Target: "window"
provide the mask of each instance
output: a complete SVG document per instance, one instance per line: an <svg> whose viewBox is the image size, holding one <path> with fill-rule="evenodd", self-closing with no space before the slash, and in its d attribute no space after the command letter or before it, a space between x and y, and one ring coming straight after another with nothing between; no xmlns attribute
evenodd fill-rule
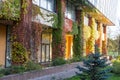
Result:
<svg viewBox="0 0 120 80"><path fill-rule="evenodd" d="M65 16L68 18L73 20L74 22L75 20L75 6L71 3L67 1L66 5L66 9Z"/></svg>
<svg viewBox="0 0 120 80"><path fill-rule="evenodd" d="M51 61L52 54L51 51L51 47L52 37L51 33L42 33L42 37L41 50L40 58L40 62L46 62Z"/></svg>
<svg viewBox="0 0 120 80"><path fill-rule="evenodd" d="M54 1L56 0L33 0L33 3L41 7L50 11L54 11L55 9L55 2Z"/></svg>
<svg viewBox="0 0 120 80"><path fill-rule="evenodd" d="M35 4L39 6L39 0L32 0L34 4Z"/></svg>
<svg viewBox="0 0 120 80"><path fill-rule="evenodd" d="M88 17L84 16L84 25L88 26L89 21Z"/></svg>

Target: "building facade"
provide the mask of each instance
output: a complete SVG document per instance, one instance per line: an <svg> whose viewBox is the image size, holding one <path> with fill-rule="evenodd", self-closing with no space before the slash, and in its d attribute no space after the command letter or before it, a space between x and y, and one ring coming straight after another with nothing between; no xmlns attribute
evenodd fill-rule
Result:
<svg viewBox="0 0 120 80"><path fill-rule="evenodd" d="M58 57L62 57L66 59L72 59L75 53L73 49L75 43L74 43L76 39L75 38L76 36L80 36L80 41L78 41L78 46L82 46L80 51L82 51L81 54L83 55L87 55L95 52L96 46L97 46L99 52L103 54L107 55L107 40L106 27L109 26L113 26L114 24L114 20L115 18L113 17L114 13L115 12L115 7L114 8L110 5L116 6L117 1L116 2L111 0L73 0L60 0L58 4L58 1L56 0L33 0L33 4L39 7L40 11L41 11L42 15L38 14L33 17L32 18L32 23L34 24L35 23L40 24L41 29L39 37L40 42L36 44L38 44L37 48L37 52L34 53L34 47L31 48L33 52L32 55L32 59L35 60L37 61L35 62L43 63L53 61L51 60ZM9 66L11 55L10 57L11 52L10 37L10 33L9 24L6 25L6 23L0 23L0 53L1 51L0 58L0 64L4 66ZM63 35L58 37L58 38L62 39L63 42L61 42L57 44L55 44L55 40L56 36L53 34L57 33L57 30L59 33L59 29L61 30L59 35ZM53 21L57 18L58 20L58 24L60 25L53 25L56 21ZM52 18L56 15L57 16L56 18ZM78 26L76 27L75 28L75 23ZM36 29L32 32L34 33L36 30ZM96 11L91 11L94 9ZM114 10L113 12L110 11L113 10ZM31 38L35 38L34 36ZM105 7L101 6L104 5ZM32 44L36 42L31 43ZM61 20L58 19L63 19ZM33 25L31 26L34 27ZM55 51L56 50L57 50L59 51ZM82 7L81 5L82 3ZM59 7L60 5L60 9ZM90 12L89 10L90 8ZM82 22L82 26L81 24Z"/></svg>

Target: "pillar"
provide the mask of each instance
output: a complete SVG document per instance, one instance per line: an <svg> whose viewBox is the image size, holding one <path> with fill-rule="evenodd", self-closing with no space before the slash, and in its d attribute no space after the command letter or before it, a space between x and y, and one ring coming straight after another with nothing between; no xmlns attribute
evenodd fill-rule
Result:
<svg viewBox="0 0 120 80"><path fill-rule="evenodd" d="M81 57L83 54L83 46L84 42L83 37L83 33L84 19L84 12L81 10L76 10L76 20L78 24L78 34L76 35L74 35L73 40L73 56L76 57Z"/></svg>
<svg viewBox="0 0 120 80"><path fill-rule="evenodd" d="M91 34L90 38L87 40L86 45L86 55L89 55L90 53L94 53L94 50L95 46L94 48L95 44L95 19L91 17L89 17L89 25L91 29L90 35Z"/></svg>
<svg viewBox="0 0 120 80"><path fill-rule="evenodd" d="M58 24L56 29L53 29L52 34L52 59L57 59L55 58L62 57L63 58L65 54L65 35L64 26L65 12L65 8L66 8L65 4L66 4L65 0L57 0L56 3L57 3L56 8L57 6L58 21Z"/></svg>
<svg viewBox="0 0 120 80"><path fill-rule="evenodd" d="M99 51L98 52L102 53L102 34L103 30L102 23L98 22L97 22L97 28L99 36L99 37L96 41L96 46L97 46Z"/></svg>
<svg viewBox="0 0 120 80"><path fill-rule="evenodd" d="M107 55L107 26L105 25L103 25L103 27L104 39L102 42L103 42L102 45L103 43L102 50L103 55Z"/></svg>

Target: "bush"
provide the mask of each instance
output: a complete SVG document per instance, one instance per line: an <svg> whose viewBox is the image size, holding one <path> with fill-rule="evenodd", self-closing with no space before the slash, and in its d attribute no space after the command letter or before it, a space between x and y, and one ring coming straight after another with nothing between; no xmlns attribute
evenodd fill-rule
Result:
<svg viewBox="0 0 120 80"><path fill-rule="evenodd" d="M85 58L83 57L73 57L73 58L68 60L68 63L79 62L83 60Z"/></svg>
<svg viewBox="0 0 120 80"><path fill-rule="evenodd" d="M94 53L96 54L91 54L87 57L89 58L83 61L84 65L84 67L79 66L76 68L80 69L78 70L84 72L82 73L77 73L78 77L79 75L82 80L106 80L109 76L109 74L111 70L110 68L107 68L109 64L106 64L107 60L106 58L101 58L101 55L98 53Z"/></svg>
<svg viewBox="0 0 120 80"><path fill-rule="evenodd" d="M26 71L36 70L40 70L42 67L39 65L41 64L35 63L32 61L28 61L25 65Z"/></svg>
<svg viewBox="0 0 120 80"><path fill-rule="evenodd" d="M13 42L12 45L11 58L12 64L15 65L20 65L25 63L26 61L27 63L28 57L27 59L28 55L27 57L27 51L23 45L21 43L17 42Z"/></svg>
<svg viewBox="0 0 120 80"><path fill-rule="evenodd" d="M53 66L61 65L66 64L66 60L60 57L55 59L54 59L52 63Z"/></svg>
<svg viewBox="0 0 120 80"><path fill-rule="evenodd" d="M10 66L12 67L5 68L0 70L0 75L3 75L1 77L5 75L8 75L18 73L23 73L25 71L25 67L23 66Z"/></svg>
<svg viewBox="0 0 120 80"><path fill-rule="evenodd" d="M116 59L116 60L113 61L113 73L120 74L120 57L119 55Z"/></svg>
<svg viewBox="0 0 120 80"><path fill-rule="evenodd" d="M28 61L28 62L22 65L17 65L11 66L7 68L0 68L0 77L4 76L5 75L15 74L18 73L22 73L26 71L36 70L40 70L42 67L38 64L31 61Z"/></svg>

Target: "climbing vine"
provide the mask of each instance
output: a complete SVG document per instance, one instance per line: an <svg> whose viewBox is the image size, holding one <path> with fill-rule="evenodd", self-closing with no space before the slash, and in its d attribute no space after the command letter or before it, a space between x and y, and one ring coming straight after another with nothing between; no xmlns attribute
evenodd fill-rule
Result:
<svg viewBox="0 0 120 80"><path fill-rule="evenodd" d="M20 16L20 0L3 0L5 1L0 1L0 18L10 20L19 20Z"/></svg>
<svg viewBox="0 0 120 80"><path fill-rule="evenodd" d="M37 62L38 60L37 53L39 49L41 41L41 37L42 29L42 25L38 23L34 23L36 22L32 23L32 36L31 34L32 38L32 49L31 47L32 51L32 55L31 53L32 59L32 60Z"/></svg>
<svg viewBox="0 0 120 80"><path fill-rule="evenodd" d="M11 45L12 43L11 47L12 45L11 58L11 63L14 65L19 65L23 64L28 61L28 54L26 49L22 44L17 41L16 40L16 36L12 36L11 39Z"/></svg>
<svg viewBox="0 0 120 80"><path fill-rule="evenodd" d="M57 28L58 24L58 18L57 14L50 14L46 16L51 17L51 19L46 22L52 22L52 26L53 28Z"/></svg>
<svg viewBox="0 0 120 80"><path fill-rule="evenodd" d="M52 58L54 59L58 57L63 57L64 55L65 47L64 49L65 44L63 31L64 19L64 14L62 10L63 10L62 7L62 1L61 0L57 0L56 3L57 3L57 7L58 21L57 28L55 29L53 29L52 35L53 39L52 37L53 42L52 45L52 49L53 53L52 51L53 55Z"/></svg>
<svg viewBox="0 0 120 80"><path fill-rule="evenodd" d="M94 52L95 38L96 38L95 35L95 19L90 17L89 20L90 18L89 25L91 28L91 34L90 32L91 35L87 42L86 43L87 47L86 45L87 49L86 47L86 52L87 54L91 53L95 53Z"/></svg>
<svg viewBox="0 0 120 80"><path fill-rule="evenodd" d="M21 0L22 3L21 8L23 9L23 13L26 14L27 13L27 9L26 9L28 5L27 0Z"/></svg>
<svg viewBox="0 0 120 80"><path fill-rule="evenodd" d="M84 26L83 30L84 34L83 32L84 36L84 40L87 41L91 35L91 30L90 26Z"/></svg>
<svg viewBox="0 0 120 80"><path fill-rule="evenodd" d="M73 52L74 52L73 56L76 57L81 57L83 53L83 29L84 23L83 25L84 21L84 12L81 10L79 14L80 15L78 19L78 28L77 26L78 30L78 34L76 35L74 35L73 42Z"/></svg>
<svg viewBox="0 0 120 80"><path fill-rule="evenodd" d="M75 22L73 22L72 29L72 33L73 35L77 35L78 33L78 24Z"/></svg>

